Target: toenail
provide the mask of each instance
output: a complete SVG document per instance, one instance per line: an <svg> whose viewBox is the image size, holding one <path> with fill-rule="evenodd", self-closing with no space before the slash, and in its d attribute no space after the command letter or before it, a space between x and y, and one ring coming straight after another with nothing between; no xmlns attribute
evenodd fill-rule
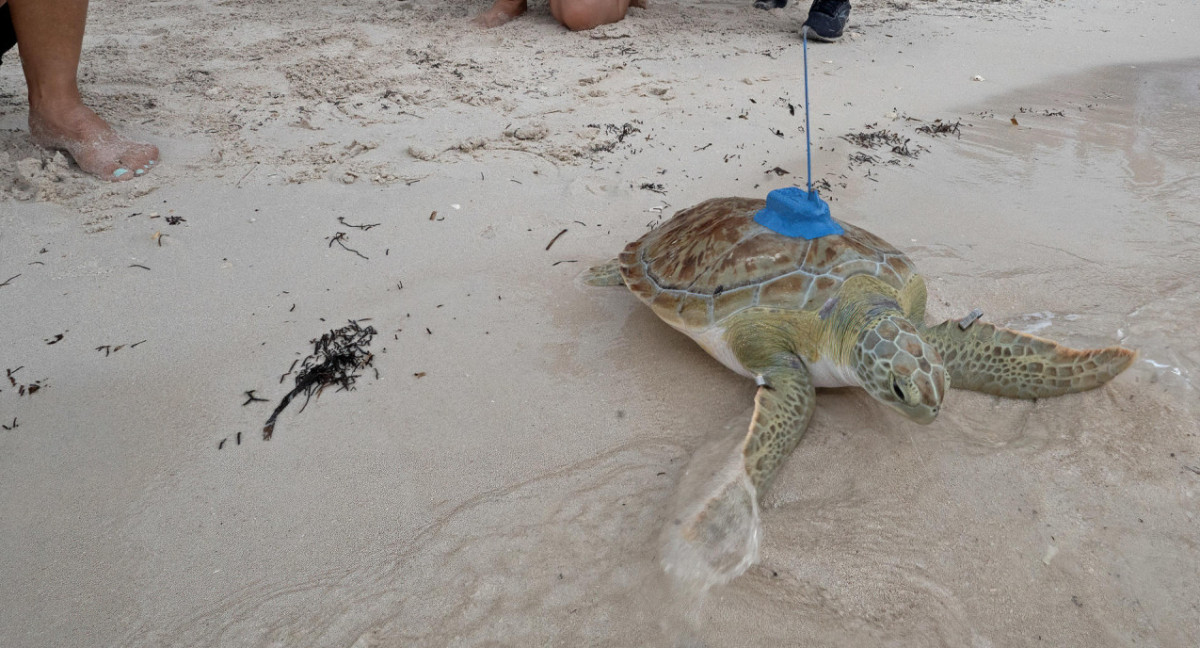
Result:
<svg viewBox="0 0 1200 648"><path fill-rule="evenodd" d="M149 165L153 165L155 164L155 160L150 160L149 163Z"/></svg>
<svg viewBox="0 0 1200 648"><path fill-rule="evenodd" d="M113 176L115 177L119 177L123 175L128 172L128 169L122 168L118 168L113 172Z"/></svg>
<svg viewBox="0 0 1200 648"><path fill-rule="evenodd" d="M137 169L135 172L136 175L141 175L145 173L145 170L143 169Z"/></svg>

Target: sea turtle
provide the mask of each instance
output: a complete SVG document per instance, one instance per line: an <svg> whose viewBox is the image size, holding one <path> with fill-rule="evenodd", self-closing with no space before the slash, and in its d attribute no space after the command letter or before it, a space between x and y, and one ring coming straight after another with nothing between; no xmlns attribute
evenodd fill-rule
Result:
<svg viewBox="0 0 1200 648"><path fill-rule="evenodd" d="M742 564L715 566L739 573L747 567L746 556L757 548L757 522L750 538L729 538L730 529L757 515L757 499L766 492L781 465L800 440L814 411L815 387L861 386L874 397L920 424L934 421L949 386L1013 398L1034 399L1093 389L1109 381L1130 365L1136 353L1118 346L1088 350L1070 349L1048 340L981 322L947 321L932 327L925 323L926 285L904 254L875 235L842 221L843 234L809 240L787 237L756 223L753 217L765 200L748 198L716 198L683 210L624 249L619 258L588 270L582 278L587 285L625 285L667 323L690 337L725 366L758 382L754 412L734 470L700 500L692 519L681 521L684 540L701 546L710 563L730 559Z"/></svg>

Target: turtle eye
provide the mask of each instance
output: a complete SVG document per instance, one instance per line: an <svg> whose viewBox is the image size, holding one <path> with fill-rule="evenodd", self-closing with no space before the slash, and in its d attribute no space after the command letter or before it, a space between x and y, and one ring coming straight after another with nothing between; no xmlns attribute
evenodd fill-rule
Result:
<svg viewBox="0 0 1200 648"><path fill-rule="evenodd" d="M899 381L894 379L892 387L893 388L893 392L896 396L901 402L905 402L907 400L904 392L899 383Z"/></svg>

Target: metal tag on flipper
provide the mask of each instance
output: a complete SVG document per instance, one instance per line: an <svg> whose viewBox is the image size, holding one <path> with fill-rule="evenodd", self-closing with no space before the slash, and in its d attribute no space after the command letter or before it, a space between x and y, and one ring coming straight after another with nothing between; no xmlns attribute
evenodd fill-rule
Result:
<svg viewBox="0 0 1200 648"><path fill-rule="evenodd" d="M820 198L815 190L810 193L796 187L788 187L768 192L766 206L755 214L754 219L757 223L786 236L811 240L825 236L845 234L843 228L832 219L828 204Z"/></svg>

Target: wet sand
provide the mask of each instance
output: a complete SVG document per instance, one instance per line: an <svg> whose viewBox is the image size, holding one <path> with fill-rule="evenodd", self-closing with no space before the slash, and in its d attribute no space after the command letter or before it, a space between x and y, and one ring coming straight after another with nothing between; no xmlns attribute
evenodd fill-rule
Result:
<svg viewBox="0 0 1200 648"><path fill-rule="evenodd" d="M804 7L768 12L722 2L658 3L618 24L580 35L559 30L543 5L497 31L471 32L463 24L486 5L406 1L308 6L267 2L125 4L94 2L84 54L84 92L121 130L155 139L164 163L138 182L101 185L27 142L19 67L11 53L0 70L0 283L0 355L0 369L18 369L0 391L0 458L0 645L625 646L1192 646L1200 632L1198 344L1191 333L1200 311L1200 63L1193 45L1200 9L1178 0L1147 6L855 2L853 33L841 44L811 48L816 176L827 181L833 213L902 247L930 282L930 318L958 317L979 306L988 320L1083 347L1118 343L1141 352L1134 367L1102 390L1029 404L952 391L934 425L912 425L856 389L822 391L810 430L763 502L761 561L733 583L700 592L677 586L661 571L661 535L696 450L745 434L755 385L723 368L622 290L581 288L575 277L675 210L716 195L758 195L804 178L801 86L798 27ZM282 415L271 442L258 436L293 361L311 352L310 339L360 317L378 329L375 363L352 392L328 392ZM841 137L873 126L905 136L915 157L858 148ZM936 119L960 124L958 137L918 132ZM272 402L243 404L247 389Z"/></svg>

